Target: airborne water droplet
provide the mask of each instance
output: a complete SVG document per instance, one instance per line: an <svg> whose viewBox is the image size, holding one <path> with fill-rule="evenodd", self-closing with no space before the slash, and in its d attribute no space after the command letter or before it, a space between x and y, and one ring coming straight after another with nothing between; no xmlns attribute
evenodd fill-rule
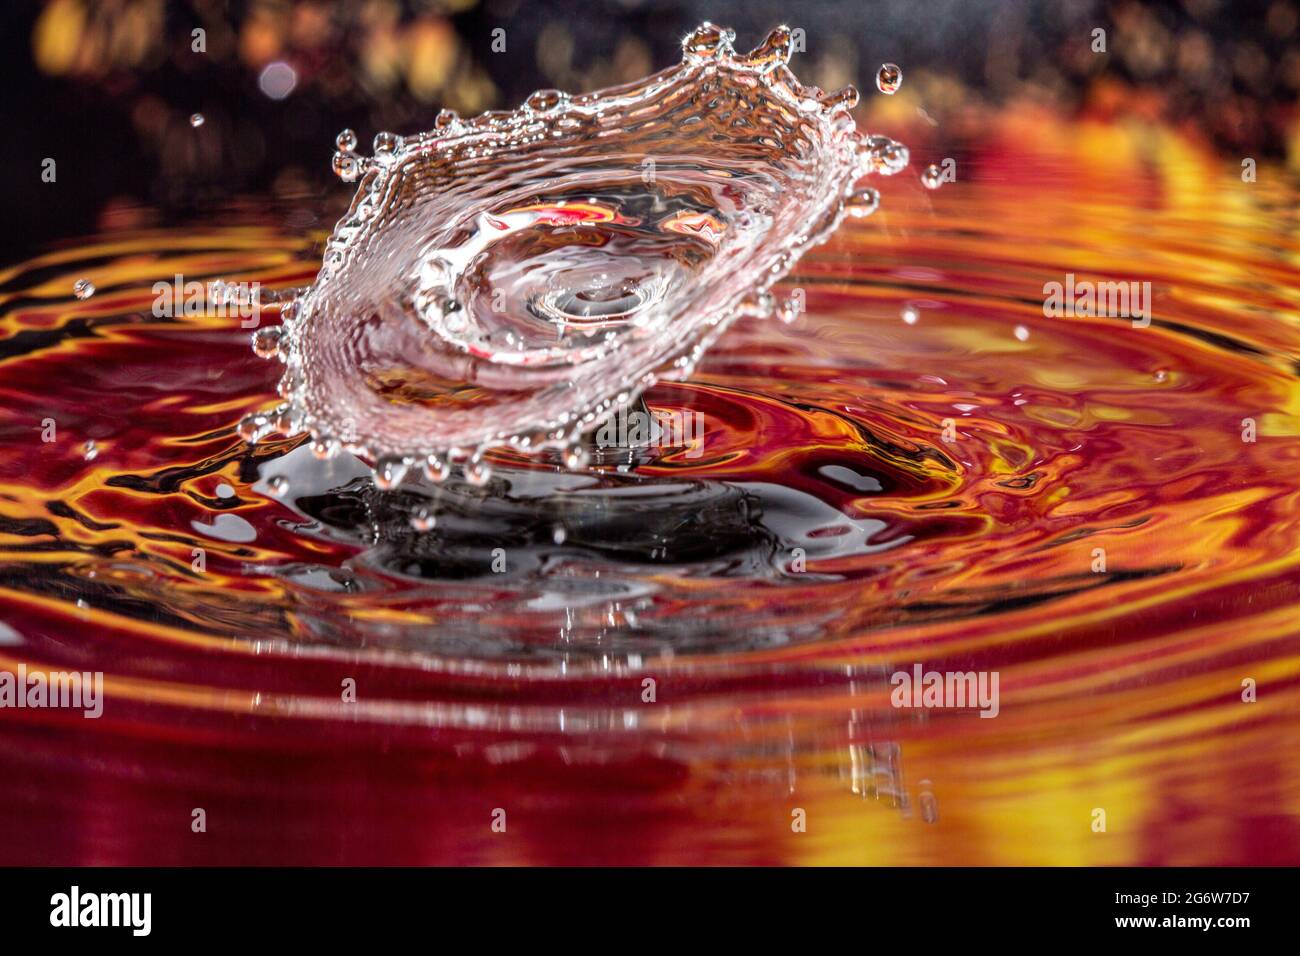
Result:
<svg viewBox="0 0 1300 956"><path fill-rule="evenodd" d="M879 206L879 192L873 188L868 187L856 192L846 201L845 208L847 213L856 218L863 218L875 212Z"/></svg>
<svg viewBox="0 0 1300 956"><path fill-rule="evenodd" d="M253 338L253 349L258 356L264 358L271 358L279 355L280 343L284 331L282 326L264 326L255 332Z"/></svg>
<svg viewBox="0 0 1300 956"><path fill-rule="evenodd" d="M79 300L87 300L95 294L96 288L90 280L86 279L80 279L75 282L73 286L73 292L75 297Z"/></svg>
<svg viewBox="0 0 1300 956"><path fill-rule="evenodd" d="M885 63L879 69L876 76L876 85L880 92L891 95L897 92L901 85L902 79L902 72L899 66L893 63Z"/></svg>
<svg viewBox="0 0 1300 956"><path fill-rule="evenodd" d="M205 121L205 117L200 113L194 113L189 117L189 122L192 127L197 128L203 125Z"/></svg>
<svg viewBox="0 0 1300 956"><path fill-rule="evenodd" d="M282 496L289 490L290 484L285 476L277 475L270 478L268 482L268 488L274 496Z"/></svg>
<svg viewBox="0 0 1300 956"><path fill-rule="evenodd" d="M349 152L336 152L333 157L332 168L335 174L344 182L352 182L356 180L360 171L360 158L357 154Z"/></svg>
<svg viewBox="0 0 1300 956"><path fill-rule="evenodd" d="M921 176L921 181L926 188L933 190L938 188L942 183L942 172L937 165L931 164L925 168Z"/></svg>

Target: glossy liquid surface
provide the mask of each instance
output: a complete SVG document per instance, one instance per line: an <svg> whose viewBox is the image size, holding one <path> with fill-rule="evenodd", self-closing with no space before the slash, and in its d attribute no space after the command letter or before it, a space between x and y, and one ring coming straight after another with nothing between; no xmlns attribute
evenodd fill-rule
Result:
<svg viewBox="0 0 1300 956"><path fill-rule="evenodd" d="M488 483L413 479L385 493L359 461L315 459L302 438L249 446L234 434L238 419L273 402L278 368L251 355L237 317L152 318L150 284L178 273L289 288L309 282L318 262L311 237L250 212L241 225L109 235L76 243L4 272L0 297L0 666L105 671L105 716L29 710L0 714L0 816L22 822L5 841L4 862L504 862L1102 864L1294 863L1300 856L1297 441L1300 419L1296 193L1269 169L1253 184L1190 143L1036 118L1032 136L1013 118L957 158L958 180L933 193L900 176L875 218L847 223L776 291L803 291L808 309L794 323L738 321L685 382L655 386L645 399L656 414L702 413L700 442L587 476L496 455ZM1000 672L1000 715L891 707L889 674L913 667ZM1151 282L1151 320L1043 316L1044 285L1067 277ZM192 808L208 811L207 838L190 832ZM71 292L80 277L98 289L84 301ZM1106 809L1107 833L1092 832L1094 808ZM495 808L508 813L506 834L491 831ZM807 811L807 833L792 832L794 810ZM1257 702L1242 702L1244 679L1257 682ZM41 441L44 419L57 422L57 441Z"/></svg>

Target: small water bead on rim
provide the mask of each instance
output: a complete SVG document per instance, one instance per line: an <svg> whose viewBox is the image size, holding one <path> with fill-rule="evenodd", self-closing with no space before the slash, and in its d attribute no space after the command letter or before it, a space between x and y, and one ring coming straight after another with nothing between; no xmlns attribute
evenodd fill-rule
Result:
<svg viewBox="0 0 1300 956"><path fill-rule="evenodd" d="M382 458L374 464L374 483L381 490L391 490L397 488L405 478L409 470L410 464L406 459L397 457Z"/></svg>
<svg viewBox="0 0 1300 956"><path fill-rule="evenodd" d="M197 128L203 125L205 121L205 117L200 113L195 113L190 116L189 121L192 128Z"/></svg>
<svg viewBox="0 0 1300 956"><path fill-rule="evenodd" d="M279 355L281 343L285 329L281 326L266 326L258 329L253 335L253 350L259 357L269 359Z"/></svg>
<svg viewBox="0 0 1300 956"><path fill-rule="evenodd" d="M565 467L571 470L580 470L586 467L590 461L590 455L588 449L580 444L576 443L566 448L563 457Z"/></svg>
<svg viewBox="0 0 1300 956"><path fill-rule="evenodd" d="M728 28L720 27L706 21L685 37L682 42L684 52L688 54L706 56L720 53L734 41L735 37L734 31Z"/></svg>
<svg viewBox="0 0 1300 956"><path fill-rule="evenodd" d="M330 459L336 454L340 447L338 443L331 439L327 438L317 438L310 443L310 451L313 456L320 460Z"/></svg>
<svg viewBox="0 0 1300 956"><path fill-rule="evenodd" d="M252 413L241 419L237 428L237 432L240 438L251 444L255 444L272 431L274 426L267 415L263 413Z"/></svg>
<svg viewBox="0 0 1300 956"><path fill-rule="evenodd" d="M471 486L485 486L492 476L492 468L488 462L476 457L467 462L464 468L465 479Z"/></svg>
<svg viewBox="0 0 1300 956"><path fill-rule="evenodd" d="M351 128L344 128L336 137L335 143L337 150L343 153L347 153L354 152L357 146L358 141L356 133Z"/></svg>
<svg viewBox="0 0 1300 956"><path fill-rule="evenodd" d="M926 188L933 190L939 188L942 183L942 172L938 165L932 164L925 168L921 175L921 181Z"/></svg>
<svg viewBox="0 0 1300 956"><path fill-rule="evenodd" d="M864 218L871 215L879 208L880 196L876 189L867 187L852 194L845 202L845 211L854 218Z"/></svg>
<svg viewBox="0 0 1300 956"><path fill-rule="evenodd" d="M381 131L375 135L372 145L375 153L393 153L399 148L401 141L400 137L393 133L388 131Z"/></svg>
<svg viewBox="0 0 1300 956"><path fill-rule="evenodd" d="M910 152L906 147L888 137L877 135L865 137L860 155L860 162L865 172L890 176L901 172L910 163Z"/></svg>
<svg viewBox="0 0 1300 956"><path fill-rule="evenodd" d="M354 182L361 172L362 160L356 153L348 152L335 152L332 161L332 170L343 182Z"/></svg>
<svg viewBox="0 0 1300 956"><path fill-rule="evenodd" d="M75 297L79 300L87 300L95 294L96 288L90 280L86 279L80 279L75 282L73 286L73 292Z"/></svg>
<svg viewBox="0 0 1300 956"><path fill-rule="evenodd" d="M884 63L879 69L876 75L876 84L879 91L886 94L891 95L897 92L901 85L902 79L902 72L899 66L893 63Z"/></svg>
<svg viewBox="0 0 1300 956"><path fill-rule="evenodd" d="M431 482L439 483L445 480L450 473L450 464L438 455L428 455L422 463L421 468L426 478Z"/></svg>
<svg viewBox="0 0 1300 956"><path fill-rule="evenodd" d="M532 93L528 98L525 105L531 110L542 113L552 111L561 105L567 98L566 94L558 90L552 89L541 89Z"/></svg>
<svg viewBox="0 0 1300 956"><path fill-rule="evenodd" d="M770 32L759 46L741 58L746 64L762 73L766 73L788 63L792 54L793 38L791 30L785 26L780 26Z"/></svg>
<svg viewBox="0 0 1300 956"><path fill-rule="evenodd" d="M834 110L840 108L850 110L856 107L860 100L860 94L856 87L850 84L836 91L827 94L820 98L819 102L824 110Z"/></svg>

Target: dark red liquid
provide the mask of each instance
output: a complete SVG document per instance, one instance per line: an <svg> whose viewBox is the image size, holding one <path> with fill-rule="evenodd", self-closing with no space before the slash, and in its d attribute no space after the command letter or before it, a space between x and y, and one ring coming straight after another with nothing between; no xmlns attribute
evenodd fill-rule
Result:
<svg viewBox="0 0 1300 956"><path fill-rule="evenodd" d="M250 447L233 433L240 416L273 403L278 368L248 352L248 330L223 317L152 318L152 284L178 273L291 288L315 273L311 237L273 226L207 227L89 239L8 271L0 293L0 667L104 672L104 716L48 709L0 710L0 817L11 821L2 863L1285 863L1300 857L1300 782L1295 761L1298 697L1296 435L1300 433L1294 195L1264 178L1248 186L1194 148L1113 151L1120 132L1054 128L1029 138L1014 116L983 150L961 157L959 182L932 194L900 179L880 212L807 257L785 287L805 290L809 312L797 324L737 324L687 382L650 391L650 409L704 414L703 448L584 478L499 456L490 486L412 484L379 493L362 467L316 462L298 438ZM889 675L917 662L929 669L999 671L1000 715L891 707ZM1044 285L1067 275L1152 282L1152 321L1043 315ZM70 290L84 275L100 290L83 303ZM428 533L409 524L421 507L438 518ZM287 475L289 491L271 494L270 475Z"/></svg>

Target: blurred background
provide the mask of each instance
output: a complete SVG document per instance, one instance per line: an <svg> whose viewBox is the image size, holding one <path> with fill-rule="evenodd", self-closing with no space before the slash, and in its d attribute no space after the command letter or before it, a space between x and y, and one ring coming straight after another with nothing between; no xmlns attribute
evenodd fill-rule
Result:
<svg viewBox="0 0 1300 956"><path fill-rule="evenodd" d="M251 0L243 3L202 0L53 0L5 4L3 110L9 141L1 153L9 223L0 248L9 260L51 240L119 225L145 225L243 196L299 197L332 189L329 165L334 134L351 126L365 145L378 130L425 130L442 106L468 113L516 105L539 86L583 91L633 79L676 61L679 37L705 18L736 28L738 48L751 46L780 21L804 29L806 50L794 64L802 80L831 89L852 81L868 93L880 62L895 61L905 70L904 87L896 97L864 96L860 120L893 133L919 124L933 142L956 145L1009 108L1162 124L1201 140L1223 153L1275 158L1300 168L1296 99L1300 84L1300 4L1292 0L1185 0L1157 4L1132 0L740 0L547 0ZM58 189L43 187L39 172L46 157L56 158ZM1097 29L1105 30L1105 52L1098 52Z"/></svg>

